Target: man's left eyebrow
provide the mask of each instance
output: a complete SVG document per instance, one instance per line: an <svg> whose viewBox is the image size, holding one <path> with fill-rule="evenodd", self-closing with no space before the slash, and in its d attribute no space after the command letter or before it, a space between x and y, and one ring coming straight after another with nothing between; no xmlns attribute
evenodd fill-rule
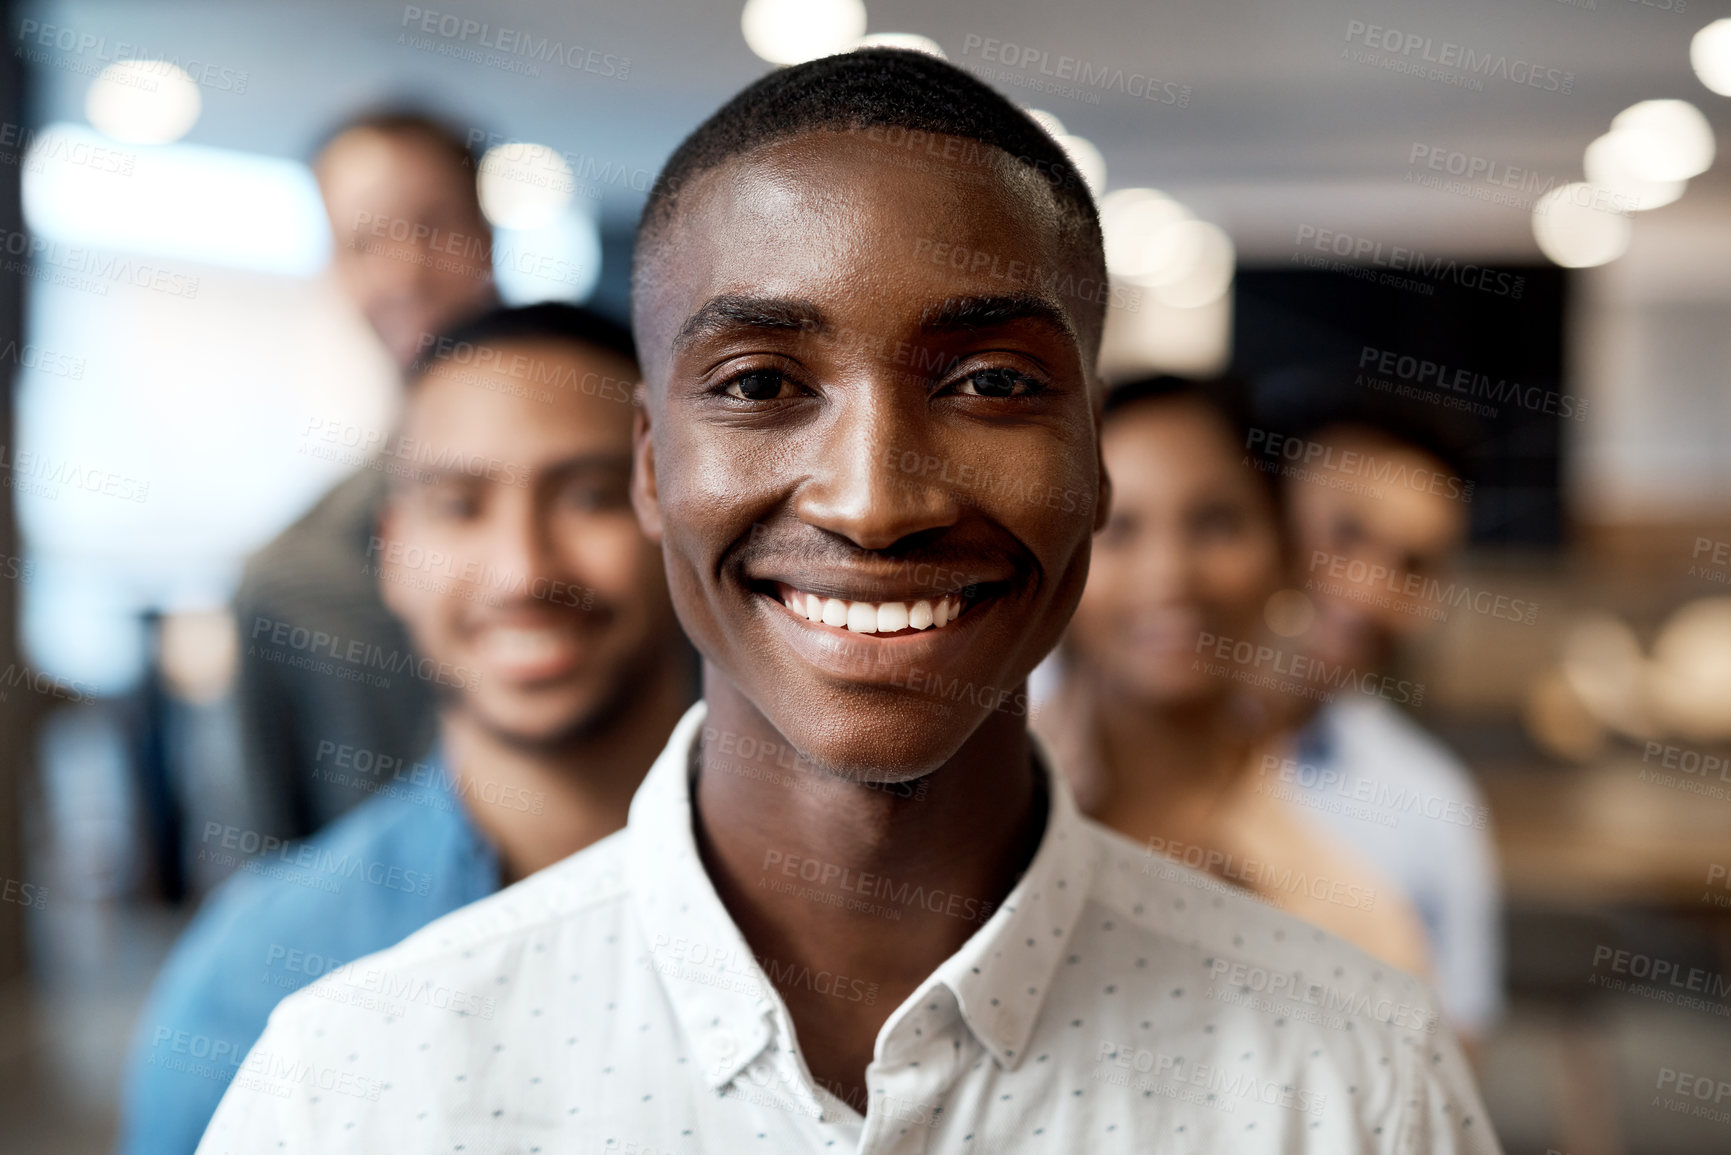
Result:
<svg viewBox="0 0 1731 1155"><path fill-rule="evenodd" d="M921 318L921 329L936 332L959 332L999 328L1017 321L1030 320L1044 324L1074 339L1078 336L1068 316L1046 298L1030 293L955 297L925 308Z"/></svg>
<svg viewBox="0 0 1731 1155"><path fill-rule="evenodd" d="M752 328L807 332L823 332L829 329L828 320L820 307L811 301L797 298L770 298L739 295L722 295L710 299L690 317L671 343L675 352L698 337L733 328Z"/></svg>

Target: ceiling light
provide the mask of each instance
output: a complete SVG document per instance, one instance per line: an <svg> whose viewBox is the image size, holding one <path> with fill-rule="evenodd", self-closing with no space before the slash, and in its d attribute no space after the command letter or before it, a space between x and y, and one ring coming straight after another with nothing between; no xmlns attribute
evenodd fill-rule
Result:
<svg viewBox="0 0 1731 1155"><path fill-rule="evenodd" d="M866 32L867 18L863 0L746 0L741 19L742 32L748 45L759 57L774 64L791 65L850 50Z"/></svg>
<svg viewBox="0 0 1731 1155"><path fill-rule="evenodd" d="M1582 268L1602 265L1621 256L1628 248L1632 233L1632 218L1625 214L1594 207L1596 188L1590 184L1578 182L1552 189L1535 204L1532 221L1534 235L1543 253L1558 265L1569 268Z"/></svg>
<svg viewBox="0 0 1731 1155"><path fill-rule="evenodd" d="M169 62L133 59L120 61L105 67L92 83L86 97L86 113L92 125L113 140L137 144L160 144L175 141L185 135L197 120L201 110L201 100L197 85L186 71Z"/></svg>

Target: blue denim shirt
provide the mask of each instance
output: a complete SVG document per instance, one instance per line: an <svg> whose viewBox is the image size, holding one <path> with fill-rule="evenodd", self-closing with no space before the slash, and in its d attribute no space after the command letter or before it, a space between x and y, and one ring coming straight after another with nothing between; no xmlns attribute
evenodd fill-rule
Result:
<svg viewBox="0 0 1731 1155"><path fill-rule="evenodd" d="M259 854L247 833L211 840L200 853L233 854L244 863L207 901L170 954L141 1016L129 1058L119 1150L127 1155L174 1155L193 1152L221 1097L280 999L332 969L390 946L435 919L500 889L497 856L474 826L440 759L429 761L431 786L376 794L307 840ZM355 997L389 998L354 988Z"/></svg>

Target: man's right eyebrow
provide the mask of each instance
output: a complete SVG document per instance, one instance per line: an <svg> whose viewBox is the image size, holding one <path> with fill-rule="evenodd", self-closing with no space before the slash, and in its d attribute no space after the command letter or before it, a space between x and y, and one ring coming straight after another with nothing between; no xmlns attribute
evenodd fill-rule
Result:
<svg viewBox="0 0 1731 1155"><path fill-rule="evenodd" d="M733 329L762 329L816 333L828 331L829 323L820 307L808 300L793 298L769 298L740 295L722 295L711 298L689 318L672 342L673 351L677 351L698 338Z"/></svg>

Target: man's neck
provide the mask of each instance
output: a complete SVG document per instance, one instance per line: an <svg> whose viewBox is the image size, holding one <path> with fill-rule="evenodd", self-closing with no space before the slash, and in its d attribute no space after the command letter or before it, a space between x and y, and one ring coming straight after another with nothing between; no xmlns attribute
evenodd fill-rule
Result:
<svg viewBox="0 0 1731 1155"><path fill-rule="evenodd" d="M627 697L624 709L605 727L563 743L540 746L511 742L460 709L448 709L440 719L440 740L469 816L498 855L503 882L508 885L602 839L625 825L631 799L689 701L688 680L683 663L670 660L659 664L649 681Z"/></svg>
<svg viewBox="0 0 1731 1155"><path fill-rule="evenodd" d="M992 712L944 767L913 782L876 786L840 778L786 754L787 741L722 675L705 666L707 714L695 799L696 833L706 870L750 947L772 976L827 972L865 985L834 985L834 994L817 994L813 983L779 982L809 1068L822 1083L863 1113L864 1075L878 1031L888 1016L989 918L1030 862L1044 829L1048 802L1043 779L1036 775L1024 718Z"/></svg>

